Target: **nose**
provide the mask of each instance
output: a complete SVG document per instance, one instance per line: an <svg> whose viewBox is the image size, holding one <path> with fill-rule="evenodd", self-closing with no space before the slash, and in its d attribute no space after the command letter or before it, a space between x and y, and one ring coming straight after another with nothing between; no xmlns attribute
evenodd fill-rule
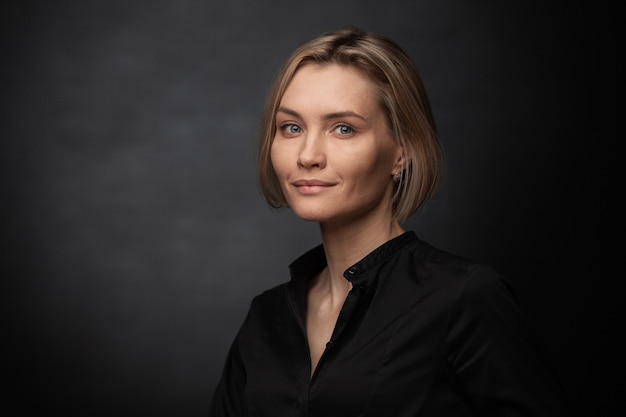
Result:
<svg viewBox="0 0 626 417"><path fill-rule="evenodd" d="M323 135L312 132L308 132L302 139L301 147L298 156L298 166L306 169L317 168L321 168L325 167L326 161L326 154L325 143Z"/></svg>

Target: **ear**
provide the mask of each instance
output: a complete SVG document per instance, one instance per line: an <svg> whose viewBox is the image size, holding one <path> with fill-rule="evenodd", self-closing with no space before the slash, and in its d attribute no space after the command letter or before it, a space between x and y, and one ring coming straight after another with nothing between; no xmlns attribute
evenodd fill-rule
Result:
<svg viewBox="0 0 626 417"><path fill-rule="evenodd" d="M393 167L392 174L398 172L402 172L406 167L408 162L404 148L400 145L398 144L396 148L395 159L395 161Z"/></svg>

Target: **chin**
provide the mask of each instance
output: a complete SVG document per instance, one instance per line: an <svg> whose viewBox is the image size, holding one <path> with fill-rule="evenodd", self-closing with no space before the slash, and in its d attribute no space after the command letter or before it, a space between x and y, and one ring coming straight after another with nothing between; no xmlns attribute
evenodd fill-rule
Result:
<svg viewBox="0 0 626 417"><path fill-rule="evenodd" d="M318 215L320 214L311 213L307 212L305 213L297 211L294 210L295 215L301 220L305 221L314 222L322 222L328 220L323 216Z"/></svg>
<svg viewBox="0 0 626 417"><path fill-rule="evenodd" d="M349 215L349 208L342 204L337 204L337 201L333 201L333 199L300 199L294 198L289 201L289 206L295 215L303 221L318 222L329 222L336 221Z"/></svg>
<svg viewBox="0 0 626 417"><path fill-rule="evenodd" d="M313 209L309 207L305 208L291 207L292 210L297 217L304 221L318 222L322 222L330 220L333 216L325 210Z"/></svg>
<svg viewBox="0 0 626 417"><path fill-rule="evenodd" d="M294 210L292 209L295 215L300 219L304 221L312 222L325 223L333 223L344 224L348 223L353 216L347 215L343 212L334 212L326 210Z"/></svg>

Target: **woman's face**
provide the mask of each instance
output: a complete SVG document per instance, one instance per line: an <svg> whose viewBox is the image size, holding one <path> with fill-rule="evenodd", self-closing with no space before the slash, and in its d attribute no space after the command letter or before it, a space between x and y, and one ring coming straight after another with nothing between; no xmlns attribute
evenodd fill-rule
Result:
<svg viewBox="0 0 626 417"><path fill-rule="evenodd" d="M276 114L276 133L271 150L271 160L288 204L301 219L322 222L351 222L367 216L391 216L391 196L393 189L392 174L401 169L402 150L390 136L385 117L376 99L376 86L364 75L352 67L333 64L324 66L309 64L299 69L285 91Z"/></svg>

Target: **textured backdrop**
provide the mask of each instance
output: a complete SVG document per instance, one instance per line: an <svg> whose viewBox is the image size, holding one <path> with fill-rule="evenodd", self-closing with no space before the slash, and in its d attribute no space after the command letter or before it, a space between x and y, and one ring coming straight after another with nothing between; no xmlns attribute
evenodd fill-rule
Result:
<svg viewBox="0 0 626 417"><path fill-rule="evenodd" d="M349 24L390 35L408 52L420 70L430 94L447 160L446 180L440 194L404 226L439 247L495 265L514 282L524 309L537 324L577 410L584 416L614 399L616 388L604 378L601 358L610 353L609 324L616 302L610 279L599 280L588 244L597 237L596 210L604 207L590 140L596 132L596 123L589 115L597 84L607 76L595 43L598 38L594 5L583 8L564 2L523 3L494 1L271 1L237 0L226 2L192 0L162 1L8 1L2 4L1 79L2 137L0 147L4 330L6 396L24 410L55 410L66 416L128 415L189 416L204 415L229 345L254 294L287 279L287 264L319 241L317 225L299 222L290 212L269 210L256 187L254 173L256 139L264 96L276 68L296 45L329 29Z"/></svg>

